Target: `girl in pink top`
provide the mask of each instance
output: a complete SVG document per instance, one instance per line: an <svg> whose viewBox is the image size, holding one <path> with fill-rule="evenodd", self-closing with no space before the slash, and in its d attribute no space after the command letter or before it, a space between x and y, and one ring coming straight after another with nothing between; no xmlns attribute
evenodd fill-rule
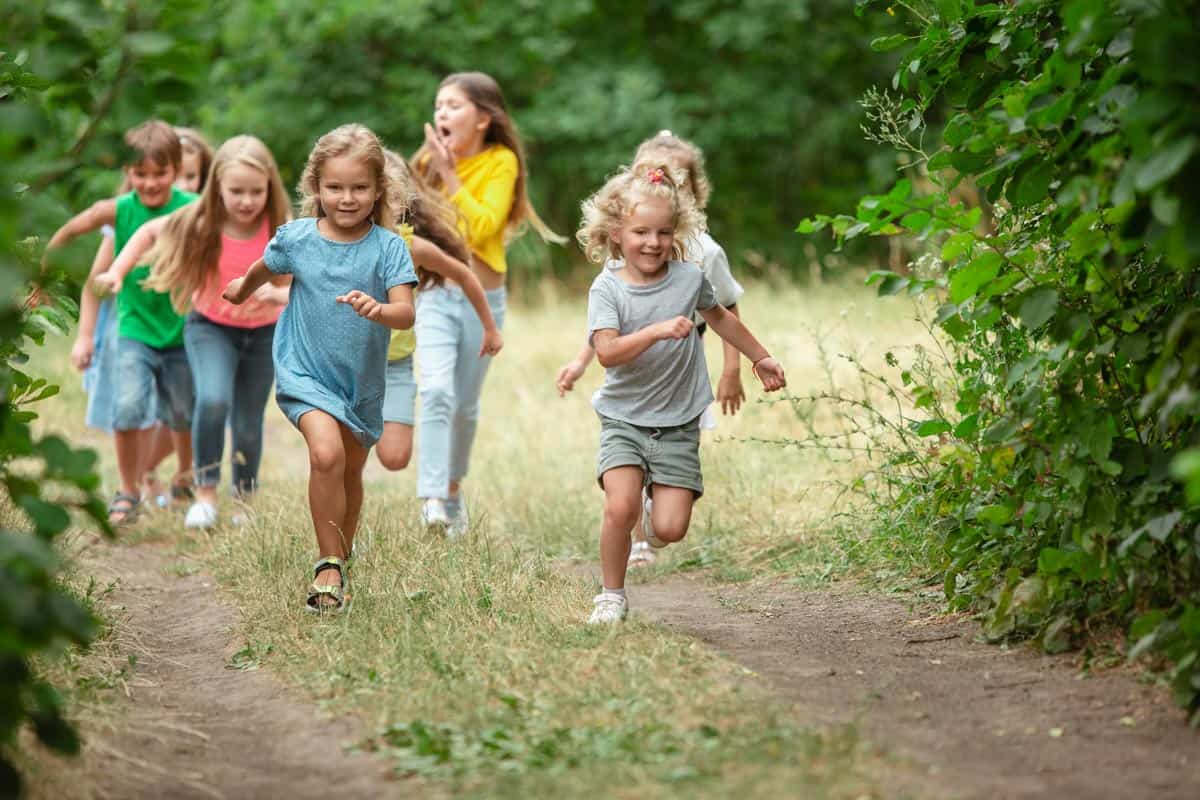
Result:
<svg viewBox="0 0 1200 800"><path fill-rule="evenodd" d="M264 412L274 377L272 350L275 326L288 296L286 276L264 286L243 305L233 305L221 298L223 288L261 258L276 229L290 218L289 201L270 150L253 136L238 136L226 142L215 154L209 180L198 202L140 228L108 271L94 280L99 287L120 286L125 274L151 249L152 270L146 286L170 294L175 307L182 312L191 306L184 332L185 346L197 393L192 428L196 501L187 512L185 527L210 528L218 521L217 494L227 422L233 433L233 490L241 496L254 490L261 456Z"/></svg>

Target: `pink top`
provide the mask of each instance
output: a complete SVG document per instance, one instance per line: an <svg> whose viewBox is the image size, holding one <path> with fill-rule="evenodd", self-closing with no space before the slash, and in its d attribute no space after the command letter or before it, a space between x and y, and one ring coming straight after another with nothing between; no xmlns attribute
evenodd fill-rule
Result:
<svg viewBox="0 0 1200 800"><path fill-rule="evenodd" d="M246 240L235 239L222 234L220 255L217 273L193 298L193 308L213 323L238 328L257 328L276 323L284 307L273 303L266 303L252 298L239 306L228 303L221 296L225 286L231 281L244 275L252 264L262 256L270 239L269 224L266 219L253 238Z"/></svg>

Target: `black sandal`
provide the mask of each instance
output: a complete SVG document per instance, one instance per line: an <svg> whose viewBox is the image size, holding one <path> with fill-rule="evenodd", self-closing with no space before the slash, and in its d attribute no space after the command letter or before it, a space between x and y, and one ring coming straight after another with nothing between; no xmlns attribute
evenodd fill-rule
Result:
<svg viewBox="0 0 1200 800"><path fill-rule="evenodd" d="M109 503L107 508L109 524L114 527L123 527L134 522L137 516L141 501L140 496L118 492ZM114 519L115 515L119 515L118 519Z"/></svg>

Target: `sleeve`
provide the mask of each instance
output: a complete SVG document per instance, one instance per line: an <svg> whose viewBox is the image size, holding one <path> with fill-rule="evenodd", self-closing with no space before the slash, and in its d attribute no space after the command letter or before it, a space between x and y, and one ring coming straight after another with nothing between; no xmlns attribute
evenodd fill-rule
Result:
<svg viewBox="0 0 1200 800"><path fill-rule="evenodd" d="M608 281L601 275L594 282L589 292L588 307L588 324L589 334L588 339L589 345L593 345L593 336L596 331L606 329L620 330L620 319L616 301Z"/></svg>
<svg viewBox="0 0 1200 800"><path fill-rule="evenodd" d="M467 224L466 237L469 247L477 251L487 242L502 232L507 224L509 215L515 201L515 187L519 171L517 159L511 151L504 149L500 153L482 186L474 193L464 184L449 198L462 212Z"/></svg>
<svg viewBox="0 0 1200 800"><path fill-rule="evenodd" d="M289 274L293 272L292 263L289 253L289 247L292 231L291 232L292 223L286 223L277 229L274 235L268 244L263 254L263 260L266 266L273 274Z"/></svg>
<svg viewBox="0 0 1200 800"><path fill-rule="evenodd" d="M710 240L709 244L704 250L701 267L705 276L711 284L715 294L716 301L726 308L736 305L744 291L743 287L734 279L727 256L723 248L714 241Z"/></svg>
<svg viewBox="0 0 1200 800"><path fill-rule="evenodd" d="M696 305L697 311L706 311L718 305L714 288L711 282L702 274L700 280L701 281Z"/></svg>
<svg viewBox="0 0 1200 800"><path fill-rule="evenodd" d="M398 235L391 237L385 250L385 255L382 272L386 289L402 285L416 285L418 281L409 249L403 238Z"/></svg>

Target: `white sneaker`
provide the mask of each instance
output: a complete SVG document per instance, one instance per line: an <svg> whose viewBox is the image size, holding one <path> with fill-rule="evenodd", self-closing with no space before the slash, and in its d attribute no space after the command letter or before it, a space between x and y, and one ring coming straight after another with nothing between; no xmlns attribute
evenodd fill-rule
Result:
<svg viewBox="0 0 1200 800"><path fill-rule="evenodd" d="M590 625L614 623L622 621L627 616L628 606L626 597L603 591L594 598L594 609L588 621Z"/></svg>
<svg viewBox="0 0 1200 800"><path fill-rule="evenodd" d="M652 523L652 499L643 487L643 531L646 537L646 541L651 547L660 548L667 546L668 542L659 539L654 533Z"/></svg>
<svg viewBox="0 0 1200 800"><path fill-rule="evenodd" d="M464 535L469 531L470 521L469 513L465 498L460 495L458 499L458 513L450 519L450 523L446 533L449 538L458 538Z"/></svg>
<svg viewBox="0 0 1200 800"><path fill-rule="evenodd" d="M632 545L628 561L628 566L631 567L643 565L647 565L654 562L657 557L655 552L646 541L635 541Z"/></svg>
<svg viewBox="0 0 1200 800"><path fill-rule="evenodd" d="M185 528L192 529L209 529L216 525L218 518L218 510L215 504L204 501L196 501L189 508L185 517Z"/></svg>
<svg viewBox="0 0 1200 800"><path fill-rule="evenodd" d="M427 528L431 529L436 528L444 530L449 525L450 521L446 511L444 499L438 498L434 498L426 498L422 507L421 516L422 524Z"/></svg>

